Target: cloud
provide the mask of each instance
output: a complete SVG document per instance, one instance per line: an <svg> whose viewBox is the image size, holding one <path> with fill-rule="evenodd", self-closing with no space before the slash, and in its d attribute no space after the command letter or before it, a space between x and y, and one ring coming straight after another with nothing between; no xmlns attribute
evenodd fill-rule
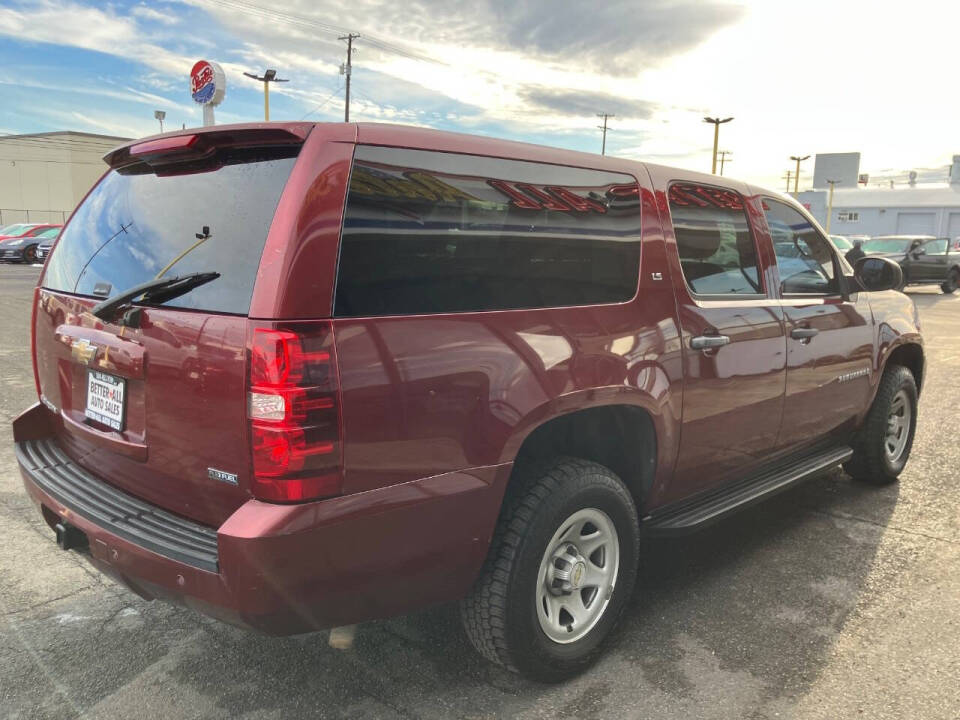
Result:
<svg viewBox="0 0 960 720"><path fill-rule="evenodd" d="M649 119L658 106L654 103L617 96L601 92L577 91L539 86L523 88L519 92L521 99L525 102L558 114L592 118L599 112L609 112L621 118Z"/></svg>
<svg viewBox="0 0 960 720"><path fill-rule="evenodd" d="M154 8L144 5L137 5L130 11L133 15L144 20L155 22L168 26L176 25L180 22L179 18L171 12L162 12Z"/></svg>

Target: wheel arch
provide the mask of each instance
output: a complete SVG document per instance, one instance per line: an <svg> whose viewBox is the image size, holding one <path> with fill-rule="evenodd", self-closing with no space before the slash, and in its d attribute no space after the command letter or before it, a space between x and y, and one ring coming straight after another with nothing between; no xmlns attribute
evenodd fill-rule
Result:
<svg viewBox="0 0 960 720"><path fill-rule="evenodd" d="M924 378L925 360L923 349L919 343L907 342L893 347L889 352L883 365L884 370L892 364L904 366L910 370L914 377L917 387L918 395L921 390Z"/></svg>
<svg viewBox="0 0 960 720"><path fill-rule="evenodd" d="M528 432L517 449L512 472L508 482L507 493L519 486L516 480L530 468L560 456L576 457L603 465L618 475L628 487L638 508L642 508L643 503L653 487L658 468L658 454L662 448L658 440L657 423L653 415L643 406L624 403L615 403L578 409L548 418Z"/></svg>

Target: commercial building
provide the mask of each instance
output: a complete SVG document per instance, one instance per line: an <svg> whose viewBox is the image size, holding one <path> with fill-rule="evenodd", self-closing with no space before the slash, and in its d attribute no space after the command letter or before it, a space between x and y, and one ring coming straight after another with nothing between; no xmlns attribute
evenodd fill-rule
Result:
<svg viewBox="0 0 960 720"><path fill-rule="evenodd" d="M889 187L860 187L848 184L852 173L849 167L844 174L847 183L835 185L829 231L834 234L853 235L919 234L955 238L960 237L960 155L956 155L953 160L946 183L916 183L916 173L911 173L910 184ZM805 205L824 227L828 227L827 216L829 201L829 188L818 187L815 179L815 189L799 193L798 200Z"/></svg>
<svg viewBox="0 0 960 720"><path fill-rule="evenodd" d="M64 222L75 207L107 168L102 158L107 151L128 140L126 138L71 131L0 136L0 225L22 222Z"/></svg>

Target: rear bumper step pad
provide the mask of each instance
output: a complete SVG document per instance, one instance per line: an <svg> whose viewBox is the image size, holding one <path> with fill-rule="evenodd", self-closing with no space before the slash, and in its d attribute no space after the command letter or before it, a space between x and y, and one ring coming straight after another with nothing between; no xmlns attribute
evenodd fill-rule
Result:
<svg viewBox="0 0 960 720"><path fill-rule="evenodd" d="M54 438L16 443L16 454L20 465L38 487L78 515L117 536L160 555L206 571L219 572L217 530L174 515L119 490L96 478L66 455Z"/></svg>

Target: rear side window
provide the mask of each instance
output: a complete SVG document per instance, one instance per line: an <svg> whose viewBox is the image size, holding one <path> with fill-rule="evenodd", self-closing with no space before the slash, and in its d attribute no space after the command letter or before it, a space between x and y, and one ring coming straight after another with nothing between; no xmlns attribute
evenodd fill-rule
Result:
<svg viewBox="0 0 960 720"><path fill-rule="evenodd" d="M675 183L669 187L670 211L683 274L690 289L699 295L758 295L764 292L760 277L756 246L750 231L742 197L731 190L686 183Z"/></svg>
<svg viewBox="0 0 960 720"><path fill-rule="evenodd" d="M335 303L336 316L354 316L441 313L584 305L627 301L637 293L640 248L640 206L637 182L629 175L449 153L362 146L357 147L344 219Z"/></svg>
<svg viewBox="0 0 960 720"><path fill-rule="evenodd" d="M170 170L159 176L143 163L111 171L76 210L48 263L44 283L48 289L100 297L110 296L155 278L209 271L220 272L219 278L165 303L169 306L235 314L247 314L266 237L281 194L293 166L298 147L267 150L223 150L200 165Z"/></svg>

